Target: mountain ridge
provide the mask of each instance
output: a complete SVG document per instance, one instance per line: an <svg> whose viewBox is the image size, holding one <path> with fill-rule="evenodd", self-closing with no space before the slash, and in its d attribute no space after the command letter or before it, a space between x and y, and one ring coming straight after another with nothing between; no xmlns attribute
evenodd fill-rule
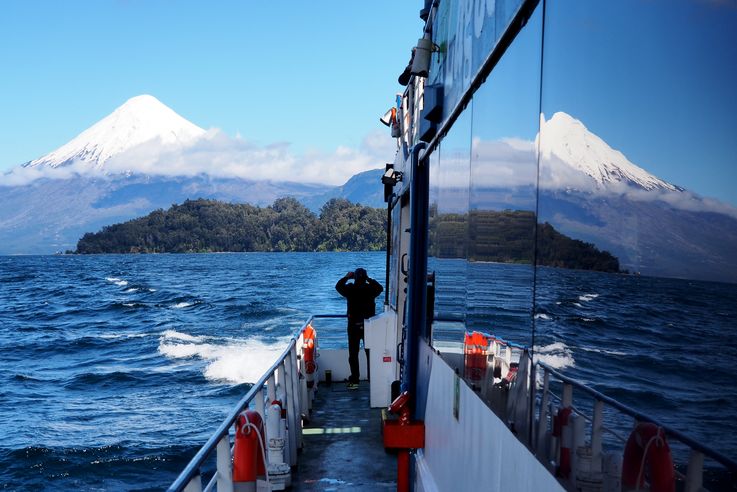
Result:
<svg viewBox="0 0 737 492"><path fill-rule="evenodd" d="M289 155L281 156L282 148L275 150L276 159L259 147L246 147L248 172L224 176L221 168L237 169L243 162L230 163L231 155L218 153L224 150L205 131L181 118L151 96L137 96L99 122L59 149L25 165L26 176L11 176L6 182L21 183L14 186L5 185L0 196L0 253L48 253L72 248L82 233L115 222L120 222L196 197L265 206L281 197L292 196L316 212L330 198L346 198L362 205L385 207L380 180L381 169L359 172L337 186L283 181L299 174L299 167L289 167ZM701 275L703 279L737 281L737 257L730 253L737 245L737 207L701 196L667 182L636 165L571 115L558 111L548 119L541 115L539 132L532 141L509 138L473 142L475 159L490 164L479 168L489 174L475 176L474 197L477 207L488 210L540 208L540 222L547 222L567 236L584 240L617 255L624 269L661 276ZM162 130L161 118L155 116L155 130L143 131L130 139L119 137L143 129L139 113L173 114L174 128L190 128L184 132ZM202 166L177 166L177 159L187 156L181 152L166 152L167 147L193 144L194 157ZM468 185L448 172L442 185L451 193ZM145 163L135 159L159 152L159 156ZM270 166L292 172L261 173ZM228 141L225 150L234 144L239 152L241 143ZM539 194L528 190L538 182ZM522 165L531 161L540 163L537 167ZM692 265L703 265L700 273ZM126 169L151 170L122 172ZM134 150L146 146L145 152Z"/></svg>

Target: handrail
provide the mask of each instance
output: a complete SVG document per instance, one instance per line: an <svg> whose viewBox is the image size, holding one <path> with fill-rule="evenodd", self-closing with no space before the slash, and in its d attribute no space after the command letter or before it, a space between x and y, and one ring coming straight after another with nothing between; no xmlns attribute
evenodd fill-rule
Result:
<svg viewBox="0 0 737 492"><path fill-rule="evenodd" d="M572 378L562 374L544 362L538 361L534 365L539 365L551 374L563 382L571 385L583 391L598 400L603 402L616 409L640 421L653 423L665 430L666 434L673 436L679 441L688 446L692 449L700 452L719 463L730 471L737 472L737 462L710 448L696 441L690 437L673 428L661 423L654 418L619 402L595 390Z"/></svg>
<svg viewBox="0 0 737 492"><path fill-rule="evenodd" d="M627 437L616 431L606 426L602 426L602 430L606 431L623 443L627 441ZM577 407L574 405L570 405L571 409L582 416L584 420L588 422L593 424L594 418L590 417L584 413ZM562 404L563 398L551 392L550 393L550 397L554 400Z"/></svg>
<svg viewBox="0 0 737 492"><path fill-rule="evenodd" d="M225 436L242 411L246 408L267 382L271 376L289 355L297 342L300 334L307 325L311 324L314 319L337 318L345 318L347 315L325 314L311 315L290 340L288 345L280 356L235 406L208 440L193 457L185 468L167 490L169 492L182 492L192 479L199 474L200 467L216 448L219 441Z"/></svg>
<svg viewBox="0 0 737 492"><path fill-rule="evenodd" d="M528 350L529 347L518 343L509 341L497 336L482 331L481 333L488 338L497 341L503 345L508 346L515 349L522 350ZM434 317L432 321L434 322L451 323L463 323L465 328L465 320L458 318L459 319L448 317Z"/></svg>

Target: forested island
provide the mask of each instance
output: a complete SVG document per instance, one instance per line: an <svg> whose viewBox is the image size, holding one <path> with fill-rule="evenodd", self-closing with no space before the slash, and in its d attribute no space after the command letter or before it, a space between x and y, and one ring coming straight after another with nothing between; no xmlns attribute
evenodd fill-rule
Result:
<svg viewBox="0 0 737 492"><path fill-rule="evenodd" d="M184 253L188 252L325 251L373 251L385 249L387 220L385 210L355 204L343 199L332 199L321 208L319 217L294 198L280 198L268 207L259 207L247 204L234 204L205 199L189 200L165 210L157 210L144 217L105 227L98 233L87 233L78 241L76 253L83 254L108 253Z"/></svg>
<svg viewBox="0 0 737 492"><path fill-rule="evenodd" d="M206 199L188 200L167 210L159 209L144 217L105 227L98 233L87 233L78 241L76 254L110 253L258 252L373 251L386 249L386 210L352 203L345 199L333 199L324 204L318 216L294 198L280 198L268 207L228 203ZM429 223L429 254L441 258L467 258L472 261L490 261L508 263L533 263L534 245L537 238L537 263L545 266L613 272L619 272L619 260L607 251L601 251L592 244L573 239L558 232L549 223L537 224L534 213L527 211L475 211L465 214L439 214L431 208Z"/></svg>
<svg viewBox="0 0 737 492"><path fill-rule="evenodd" d="M474 210L468 213L460 214L448 213L439 215L436 209L431 206L429 222L429 243L431 256L443 258L467 258L473 261L481 261L531 264L535 258L538 265L574 269L591 270L615 273L620 272L619 260L609 252L600 250L593 244L571 238L557 231L548 223L537 223L534 212L519 210Z"/></svg>

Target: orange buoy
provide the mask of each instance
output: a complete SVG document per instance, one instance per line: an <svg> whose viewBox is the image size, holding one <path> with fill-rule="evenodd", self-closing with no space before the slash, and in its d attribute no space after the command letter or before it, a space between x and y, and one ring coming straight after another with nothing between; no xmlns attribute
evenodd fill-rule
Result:
<svg viewBox="0 0 737 492"><path fill-rule="evenodd" d="M630 435L625 446L622 468L622 487L629 489L643 488L646 476L650 484L650 492L675 492L675 475L673 462L669 446L663 429L655 424L648 422L642 422L637 425Z"/></svg>
<svg viewBox="0 0 737 492"><path fill-rule="evenodd" d="M559 446L559 462L556 472L556 476L568 478L571 472L571 451L572 439L571 432L567 429L572 411L572 407L565 407L558 410L558 414L554 417L553 426L553 436L558 438Z"/></svg>
<svg viewBox="0 0 737 492"><path fill-rule="evenodd" d="M265 474L264 458L262 449L264 432L263 420L257 411L249 410L240 414L236 420L236 430L233 454L233 482L252 483L255 491L257 476Z"/></svg>
<svg viewBox="0 0 737 492"><path fill-rule="evenodd" d="M474 331L472 334L466 333L464 340L464 355L465 377L472 381L478 382L484 379L486 371L488 346L489 340L487 336L479 332Z"/></svg>
<svg viewBox="0 0 737 492"><path fill-rule="evenodd" d="M303 329L303 337L302 358L307 376L307 385L310 389L314 384L314 376L313 376L317 369L317 365L315 361L316 333L310 323Z"/></svg>

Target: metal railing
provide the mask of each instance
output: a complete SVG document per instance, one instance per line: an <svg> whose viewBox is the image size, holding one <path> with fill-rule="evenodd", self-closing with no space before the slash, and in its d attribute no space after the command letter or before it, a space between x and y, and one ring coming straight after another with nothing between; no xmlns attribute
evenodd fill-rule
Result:
<svg viewBox="0 0 737 492"><path fill-rule="evenodd" d="M678 478L684 481L684 492L695 492L703 489L703 480L704 458L707 457L722 466L730 473L737 473L737 462L693 439L679 431L661 423L652 417L625 405L557 371L545 363L537 361L533 370L537 380L537 367L543 368L542 392L539 399L539 411L533 431L532 446L538 459L548 466L552 463L556 463L555 449L557 444L551 436L552 419L555 414L553 400L557 401L561 408L571 407L575 414L572 425L572 455L579 447L589 448L591 466L590 470L596 473L602 473L603 439L605 431L620 441L625 441L626 437L615 430L604 425L604 411L607 406L634 419L634 423L647 422L652 423L663 429L666 435L688 447L690 451L686 473L676 472ZM574 389L592 399L592 415L588 416L580 407L574 406ZM567 485L571 489L575 489L577 476L577 464L574 458ZM551 378L562 384L562 396L555 395L550 388ZM586 434L590 435L590 440L586 442ZM590 427L586 433L586 422Z"/></svg>
<svg viewBox="0 0 737 492"><path fill-rule="evenodd" d="M297 457L297 449L302 447L302 433L301 416L309 413L311 406L311 399L303 374L301 357L303 329L316 319L337 318L345 318L345 315L326 314L311 316L291 339L285 349L276 361L249 390L234 407L167 490L171 492L195 492L215 490L233 490L232 473L232 451L230 431L241 413L253 403L257 412L264 416L266 396L270 402L276 399L281 400L287 413L287 432L289 456L285 456L285 462L292 466L296 465ZM214 450L216 454L216 470L203 488L201 470L212 456Z"/></svg>

